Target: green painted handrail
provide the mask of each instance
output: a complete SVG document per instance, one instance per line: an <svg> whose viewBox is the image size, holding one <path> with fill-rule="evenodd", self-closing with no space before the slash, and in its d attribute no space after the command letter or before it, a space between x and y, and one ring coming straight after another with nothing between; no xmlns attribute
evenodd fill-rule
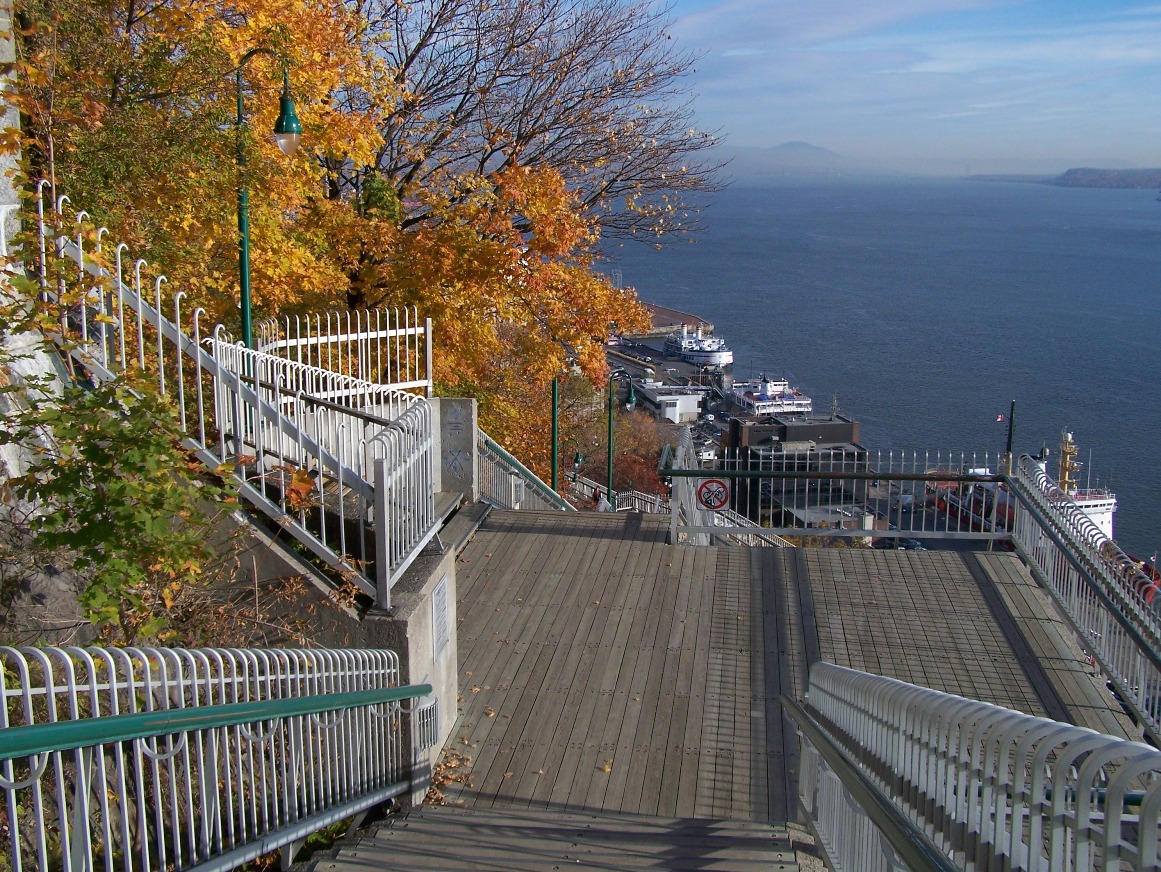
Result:
<svg viewBox="0 0 1161 872"><path fill-rule="evenodd" d="M541 497L545 499L563 511L576 511L575 507L570 504L512 455L483 431L479 431L485 447L497 454L500 458L515 468Z"/></svg>
<svg viewBox="0 0 1161 872"><path fill-rule="evenodd" d="M150 737L186 731L225 727L279 718L321 713L417 698L431 694L432 685L422 684L324 695L153 711L11 727L0 731L0 760Z"/></svg>

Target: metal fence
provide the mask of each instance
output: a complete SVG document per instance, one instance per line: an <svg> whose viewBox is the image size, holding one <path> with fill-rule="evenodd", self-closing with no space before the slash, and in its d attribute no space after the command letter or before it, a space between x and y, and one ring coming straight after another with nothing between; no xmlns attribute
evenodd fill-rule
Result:
<svg viewBox="0 0 1161 872"><path fill-rule="evenodd" d="M574 507L482 430L477 430L477 478L480 498L500 508L518 510L543 510L576 511Z"/></svg>
<svg viewBox="0 0 1161 872"><path fill-rule="evenodd" d="M430 685L400 687L397 656L386 650L317 650L0 648L3 709L0 713L0 785L4 792L4 867L10 869L230 869L281 846L293 845L315 831L410 790L411 737L400 702L429 696Z"/></svg>
<svg viewBox="0 0 1161 872"><path fill-rule="evenodd" d="M1158 821L1161 816L1161 750L1084 729L825 663L816 663L812 668L806 707L824 733L873 784L960 868L1043 870L1158 870ZM867 823L863 802L851 802L829 766L821 765L818 749L804 741L799 796L837 870L888 870L902 868L894 852Z"/></svg>
<svg viewBox="0 0 1161 872"><path fill-rule="evenodd" d="M1005 476L997 472L1001 458L983 453L926 451L908 452L818 447L807 450L749 450L727 453L703 469L687 429L672 456L671 466L663 471L673 479L673 540L735 532L732 528L759 527L774 536L858 539L868 544L877 539L922 542L929 539L971 539L995 541L1009 539L1012 510L1001 484ZM698 491L709 481L718 483L712 489L722 497L711 510ZM740 535L753 535L750 530L738 529ZM745 523L730 523L736 518L746 518Z"/></svg>
<svg viewBox="0 0 1161 872"><path fill-rule="evenodd" d="M1157 615L1161 604L1155 582L1126 554L1100 532L1067 495L1062 493L1032 458L1022 456L1008 486L1014 497L1014 542L1018 552L1074 624L1083 646L1097 659L1114 684L1119 697L1143 725L1153 740L1161 743L1161 618Z"/></svg>
<svg viewBox="0 0 1161 872"><path fill-rule="evenodd" d="M755 547L785 547L792 544L774 531L763 528L761 524L739 511L735 502L731 505L728 499L719 510L707 510L698 499L698 484L706 479L722 478L715 469L703 471L689 428L685 428L675 450L663 458L663 474L670 474L672 487L667 507L670 513L670 539L671 543L709 544L712 537ZM682 471L692 473L683 476Z"/></svg>
<svg viewBox="0 0 1161 872"><path fill-rule="evenodd" d="M430 378L416 376L416 364L430 361L430 332L424 327L373 319L374 313L357 316L353 327L303 318L316 326L287 336L268 321L260 335L279 356L236 346L221 326L206 335L203 309L183 311L184 291L172 292L164 275L150 276L144 259L125 267L126 244L115 245L110 260L104 228L92 232L82 211L71 220L63 216L64 196L46 216L43 183L37 188L39 252L36 268L44 299L62 303L59 340L85 376L104 381L132 368L155 376L161 394L172 399L191 446L210 467L233 463L243 496L325 562L388 608L390 588L436 532L433 420L427 401L404 388L430 390ZM314 365L322 363L406 379L401 384L376 384ZM300 362L290 342L297 337L309 342Z"/></svg>
<svg viewBox="0 0 1161 872"><path fill-rule="evenodd" d="M432 331L430 318L421 320L413 307L361 310L269 318L256 326L258 351L312 367L350 376L365 382L390 385L403 390L420 389L429 399L432 393Z"/></svg>

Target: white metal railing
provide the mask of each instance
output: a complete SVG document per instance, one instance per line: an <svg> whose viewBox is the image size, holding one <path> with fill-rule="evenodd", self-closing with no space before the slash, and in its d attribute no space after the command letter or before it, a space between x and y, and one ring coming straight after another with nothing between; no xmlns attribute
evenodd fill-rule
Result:
<svg viewBox="0 0 1161 872"><path fill-rule="evenodd" d="M5 702L0 713L0 769L6 850L0 860L7 869L228 870L275 848L295 844L314 831L412 789L410 772L411 756L400 702L430 695L430 685L400 688L398 658L387 650L305 650L53 648L0 649L0 684Z"/></svg>
<svg viewBox="0 0 1161 872"><path fill-rule="evenodd" d="M704 469L693 448L691 434L685 430L674 453L668 470L679 498L674 503L673 535L682 537L726 534L755 535L739 527L760 527L766 535L856 539L975 539L1000 542L1010 538L1011 507L1001 486L1000 458L986 453L926 451L872 451L861 448L823 446L809 451L746 449L723 456ZM706 511L696 502L696 481L710 478L725 482L729 493L725 510Z"/></svg>
<svg viewBox="0 0 1161 872"><path fill-rule="evenodd" d="M87 232L83 211L70 221L61 214L67 198L61 196L51 215L46 215L42 183L37 190L39 249L36 271L45 299L55 299L71 285L76 288L60 324L60 338L76 362L92 377L106 380L130 368L153 374L163 395L172 398L190 446L211 466L233 463L243 496L294 536L316 556L388 608L390 588L438 530L434 507L435 473L432 411L424 398L407 392L404 387L430 389L430 379L415 379L415 360L429 360L429 332L374 323L374 344L355 329L312 330L306 359L406 378L404 384L379 384L231 343L221 326L207 336L202 321L204 310L183 311L184 291L171 291L164 275L148 276L148 264L141 259L126 267L124 243L114 247L110 265L104 228ZM268 322L262 335L272 349L290 355L291 347ZM75 264L75 274L55 275L57 261ZM416 336L424 340L425 350L417 359ZM67 232L55 228L68 223L74 228Z"/></svg>
<svg viewBox="0 0 1161 872"><path fill-rule="evenodd" d="M363 381L391 385L402 390L421 389L428 398L432 392L432 331L430 318L421 321L416 310L412 306L394 309L362 310L270 318L256 325L258 350L312 367L351 376Z"/></svg>
<svg viewBox="0 0 1161 872"><path fill-rule="evenodd" d="M1159 870L1158 820L1161 815L1161 750L1085 729L825 663L816 663L811 669L807 708L829 738L888 798L961 868L1044 870ZM804 742L799 794L837 870L896 869L895 859L866 824L859 803L850 803L830 768L820 764L819 750ZM858 863L840 864L848 856L858 856Z"/></svg>
<svg viewBox="0 0 1161 872"><path fill-rule="evenodd" d="M575 508L483 431L478 429L476 449L477 463L477 479L480 498L500 508L518 510L544 510L575 511Z"/></svg>
<svg viewBox="0 0 1161 872"><path fill-rule="evenodd" d="M1156 609L1160 604L1155 583L1087 518L1048 478L1031 457L1022 457L1009 485L1017 498L1013 539L1020 554L1072 621L1083 645L1099 662L1114 683L1118 694L1156 739L1161 738L1161 620Z"/></svg>
<svg viewBox="0 0 1161 872"><path fill-rule="evenodd" d="M667 508L670 513L670 541L675 544L684 541L693 544L708 544L712 535L754 547L788 547L792 544L781 536L762 528L759 524L732 508L711 511L701 507L696 498L697 478L673 476L670 499ZM700 470L702 466L693 443L691 430L687 427L683 431L678 443L670 458L670 468L680 470ZM714 477L716 472L706 471L706 477Z"/></svg>
<svg viewBox="0 0 1161 872"><path fill-rule="evenodd" d="M633 510L646 513L664 514L668 512L668 500L657 495L634 490L614 491L614 511L619 511Z"/></svg>
<svg viewBox="0 0 1161 872"><path fill-rule="evenodd" d="M666 498L636 490L620 490L613 493L612 511L623 511L634 510L646 513L669 513L669 504ZM601 483L579 474L569 473L569 492L579 499L603 500L605 506L609 506L607 490L607 483Z"/></svg>

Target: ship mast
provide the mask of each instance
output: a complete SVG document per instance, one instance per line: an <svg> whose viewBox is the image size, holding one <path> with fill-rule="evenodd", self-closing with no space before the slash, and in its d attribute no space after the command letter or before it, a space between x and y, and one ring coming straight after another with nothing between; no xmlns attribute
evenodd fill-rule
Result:
<svg viewBox="0 0 1161 872"><path fill-rule="evenodd" d="M1064 493L1071 495L1075 494L1077 486L1076 481L1072 478L1073 474L1079 471L1079 466L1075 460L1078 450L1071 433L1065 432L1062 437L1059 466L1059 486Z"/></svg>

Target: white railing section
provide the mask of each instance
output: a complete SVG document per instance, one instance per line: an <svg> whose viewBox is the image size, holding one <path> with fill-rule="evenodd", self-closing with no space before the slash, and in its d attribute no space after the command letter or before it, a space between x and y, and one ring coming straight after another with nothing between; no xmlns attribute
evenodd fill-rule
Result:
<svg viewBox="0 0 1161 872"><path fill-rule="evenodd" d="M1161 626L1156 609L1161 603L1152 580L1110 540L1052 483L1031 457L1024 456L1012 478L1012 490L1017 497L1014 540L1020 554L1075 625L1083 646L1098 660L1115 685L1118 694L1156 738L1161 738Z"/></svg>
<svg viewBox="0 0 1161 872"><path fill-rule="evenodd" d="M711 536L719 536L738 543L755 547L790 547L791 543L781 536L762 528L759 524L732 508L710 511L700 506L696 498L697 478L674 476L672 480L672 489L667 509L670 513L670 541L675 544L682 542L701 545L708 544ZM702 466L693 443L691 429L687 427L683 431L678 444L670 457L672 470L700 470ZM707 469L706 477L714 477L718 473Z"/></svg>
<svg viewBox="0 0 1161 872"><path fill-rule="evenodd" d="M618 512L632 510L644 513L664 514L669 511L668 500L657 495L634 490L614 491L614 510Z"/></svg>
<svg viewBox="0 0 1161 872"><path fill-rule="evenodd" d="M148 277L148 263L139 259L127 268L124 243L116 246L109 265L104 227L87 236L84 212L77 213L70 233L56 230L67 197L61 197L53 214L46 217L42 183L38 188L39 261L36 267L45 299L54 299L65 291L66 281L82 289L61 321L61 339L87 374L101 381L133 368L155 376L161 394L172 399L190 446L211 466L233 462L243 496L307 547L318 558L389 608L389 589L438 531L433 504L436 483L432 414L425 399L394 385L379 384L232 344L220 326L207 337L201 308L183 312L184 291L172 292L164 276ZM338 362L412 379L416 359L428 360L429 332L418 333L406 326L382 328L366 364L360 362L357 331L323 330L303 355L315 363ZM49 254L76 265L71 276L54 276ZM269 328L266 337L277 351L288 352L290 347ZM425 341L424 353L416 358L416 336ZM412 386L429 390L430 379ZM403 357L390 358L396 348Z"/></svg>
<svg viewBox="0 0 1161 872"><path fill-rule="evenodd" d="M1161 815L1161 750L1085 729L825 663L816 663L811 670L807 707L824 731L891 801L963 869L1074 870L1159 870L1158 820ZM857 805L845 800L833 775L820 766L817 748L803 747L799 794L833 860L859 848L842 843L868 836ZM865 846L859 865L839 868L866 870L899 868L884 861L870 862L876 845Z"/></svg>
<svg viewBox="0 0 1161 872"><path fill-rule="evenodd" d="M3 792L6 851L0 860L8 869L228 870L278 847L294 845L313 832L412 789L410 771L414 741L405 734L401 703L431 692L429 687L400 688L396 654L385 650L285 650L117 648L0 648L0 688L5 699L0 718L0 782Z"/></svg>
<svg viewBox="0 0 1161 872"><path fill-rule="evenodd" d="M257 506L275 506L278 514L295 518L302 529L312 531L307 543L319 558L333 562L331 554L348 558L336 566L385 607L390 603L390 587L438 530L434 502L432 417L430 404L419 397L253 351L215 339L209 343L220 374L214 381L216 420L220 423L217 454L242 459L246 493ZM366 525L375 528L373 540Z"/></svg>
<svg viewBox="0 0 1161 872"><path fill-rule="evenodd" d="M499 508L515 510L542 510L575 511L576 509L482 430L477 430L477 479L480 498Z"/></svg>
<svg viewBox="0 0 1161 872"><path fill-rule="evenodd" d="M726 511L702 512L692 503L696 486L683 487L675 535L723 534L711 527L759 526L769 535L857 539L893 538L1006 540L1010 535L1011 508L999 486L1001 458L986 453L929 451L880 451L824 447L809 451L746 450L720 458L705 468L704 476L729 483L729 509L736 513L732 519ZM687 433L683 435L671 465L674 482L702 469ZM738 515L747 519L743 524L734 522Z"/></svg>
<svg viewBox="0 0 1161 872"><path fill-rule="evenodd" d="M258 350L308 366L348 375L366 382L387 385L403 390L420 389L429 399L432 394L432 331L430 318L421 321L414 307L364 310L280 317L263 321L256 326Z"/></svg>
<svg viewBox="0 0 1161 872"><path fill-rule="evenodd" d="M626 511L633 510L645 513L654 513L665 514L669 512L669 501L665 498L633 489L614 491L613 496L612 511ZM604 499L604 505L608 506L607 491L607 483L599 482L574 472L568 474L569 492L579 499L600 501Z"/></svg>

